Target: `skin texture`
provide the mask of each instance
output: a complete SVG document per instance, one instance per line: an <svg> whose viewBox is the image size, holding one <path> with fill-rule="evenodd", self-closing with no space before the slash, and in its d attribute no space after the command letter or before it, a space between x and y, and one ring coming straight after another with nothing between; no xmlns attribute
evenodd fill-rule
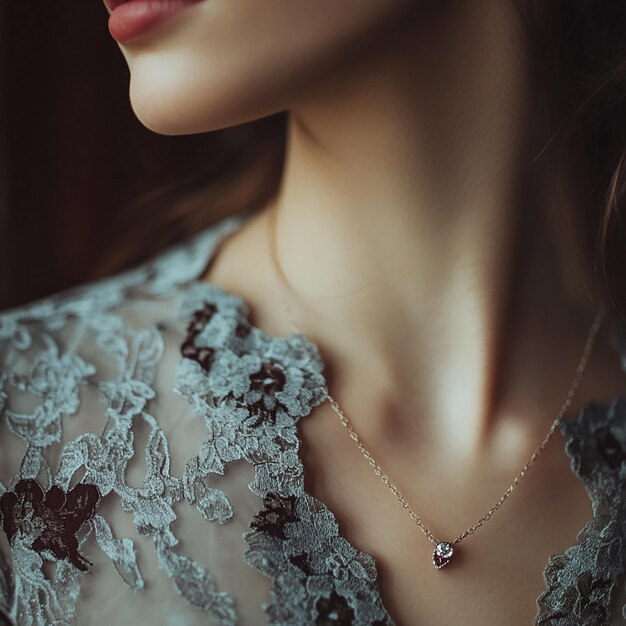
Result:
<svg viewBox="0 0 626 626"><path fill-rule="evenodd" d="M542 124L541 94L529 79L527 38L511 2L496 0L434 3L394 0L300 1L206 0L121 48L130 67L130 101L139 120L157 133L181 134L211 131L286 109L290 111L288 156L280 193L264 211L222 244L204 279L247 298L254 323L273 335L293 331L274 286L265 230L270 209L277 211L276 233L278 260L290 287L289 300L298 324L321 349L329 387L372 453L415 509L442 539L451 539L482 516L504 491L538 444L564 401L600 297L579 248L576 222L567 219L578 197L572 174L558 197L549 152L541 153L549 134ZM575 534L591 516L588 499L569 467L558 433L517 491L487 525L460 545L463 557L442 576L429 565L432 548L391 493L372 472L326 402L300 423L309 490L335 511L345 537L378 559L382 598L397 624L529 624L534 617L546 558L575 543ZM624 387L617 359L607 346L607 319L569 415L592 398L607 402Z"/></svg>
<svg viewBox="0 0 626 626"><path fill-rule="evenodd" d="M261 117L289 107L297 93L311 84L312 75L340 60L345 60L350 48L353 54L361 54L384 29L389 30L416 11L409 0L355 0L339 3L328 0L295 3L281 0L260 3L253 1L206 0L181 13L145 35L121 47L131 71L130 93L133 109L144 125L161 134L184 134L209 131Z"/></svg>

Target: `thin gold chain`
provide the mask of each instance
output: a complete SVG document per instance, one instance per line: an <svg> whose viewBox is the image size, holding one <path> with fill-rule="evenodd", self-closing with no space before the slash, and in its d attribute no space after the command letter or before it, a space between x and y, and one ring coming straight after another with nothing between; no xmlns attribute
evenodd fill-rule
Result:
<svg viewBox="0 0 626 626"><path fill-rule="evenodd" d="M534 451L529 459L496 503L474 524L463 531L451 543L458 544L488 521L509 497L545 448L552 437L565 413L570 407L581 380L591 353L597 334L602 324L606 311L602 304L598 309L591 326L576 370L576 374L569 388L566 399L544 438ZM351 438L355 441L361 453L372 467L374 472L394 494L429 541L436 545L440 542L420 517L412 509L398 488L394 485L363 443L345 414L331 395L326 384L324 391L327 399ZM275 241L275 222L276 210L272 209L267 223L270 243L270 254L273 265L275 278L291 323L298 333L305 335L295 320L292 310L286 298L284 276L277 259Z"/></svg>

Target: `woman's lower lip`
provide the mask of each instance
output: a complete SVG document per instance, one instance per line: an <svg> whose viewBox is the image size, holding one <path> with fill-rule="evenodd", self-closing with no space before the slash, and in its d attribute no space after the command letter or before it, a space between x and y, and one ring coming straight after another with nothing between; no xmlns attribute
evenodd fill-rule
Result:
<svg viewBox="0 0 626 626"><path fill-rule="evenodd" d="M108 22L108 29L113 38L120 43L136 38L170 17L189 7L203 0L128 0L122 4L118 5L110 14Z"/></svg>

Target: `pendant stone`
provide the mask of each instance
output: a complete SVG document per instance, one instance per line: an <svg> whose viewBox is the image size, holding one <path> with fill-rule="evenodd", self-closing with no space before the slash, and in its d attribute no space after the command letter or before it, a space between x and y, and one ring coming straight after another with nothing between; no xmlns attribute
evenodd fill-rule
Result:
<svg viewBox="0 0 626 626"><path fill-rule="evenodd" d="M449 563L452 557L453 553L453 547L451 543L447 542L439 542L436 546L433 553L433 564L435 568L440 569Z"/></svg>

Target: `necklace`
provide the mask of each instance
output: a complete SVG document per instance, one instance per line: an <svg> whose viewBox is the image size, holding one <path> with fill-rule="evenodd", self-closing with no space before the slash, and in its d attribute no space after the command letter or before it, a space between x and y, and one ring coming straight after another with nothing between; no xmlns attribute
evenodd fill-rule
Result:
<svg viewBox="0 0 626 626"><path fill-rule="evenodd" d="M571 405L575 393L579 385L593 347L596 336L601 326L606 311L604 305L600 305L591 325L576 371L565 400L560 410L543 439L514 479L496 503L474 524L463 531L452 541L445 541L438 539L420 517L414 512L405 498L388 477L363 443L345 414L331 395L326 384L324 390L325 394L341 423L346 429L351 439L355 441L361 453L371 466L374 472L393 493L407 511L409 515L430 542L435 546L432 557L433 566L439 570L450 562L455 552L455 547L486 523L508 498L540 455L552 437L565 413ZM281 294L290 322L298 333L305 335L295 320L286 297L285 279L277 259L275 241L275 230L276 210L272 209L267 222L270 254L276 282Z"/></svg>

